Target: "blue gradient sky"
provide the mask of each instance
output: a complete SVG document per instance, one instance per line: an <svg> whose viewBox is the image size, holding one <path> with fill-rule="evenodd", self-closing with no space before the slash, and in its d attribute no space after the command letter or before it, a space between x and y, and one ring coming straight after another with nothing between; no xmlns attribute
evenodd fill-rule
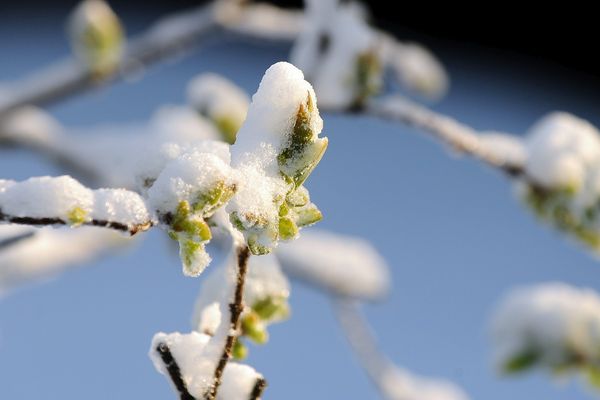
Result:
<svg viewBox="0 0 600 400"><path fill-rule="evenodd" d="M308 183L312 197L326 216L320 227L370 239L392 266L393 291L385 302L367 307L367 315L376 330L382 347L395 362L420 374L450 378L462 386L473 399L499 400L512 399L580 400L593 398L582 385L552 382L540 373L512 380L498 378L491 366L490 347L486 333L491 309L500 296L513 285L559 280L600 289L600 262L536 222L514 199L509 182L497 173L466 159L456 159L430 140L407 129L372 119L324 115L326 136L330 137L330 149ZM176 255L161 232L150 232L138 247L71 271L51 281L29 287L0 300L0 399L134 399L175 399L165 378L156 373L146 355L152 335L157 331L189 331L189 318L200 281L183 277ZM449 96L434 107L478 128L522 133L545 112L558 109L571 111L598 125L599 90L567 72L535 62L512 60L474 48L445 47L441 50L453 81ZM371 399L377 395L347 349L325 295L295 284L292 295L293 319L272 327L269 345L252 348L249 360L269 381L265 399ZM51 112L64 123L78 125L144 119L160 104L184 101L185 82L201 71L218 71L253 92L267 66L286 57L286 48L220 43L178 62L150 70L140 82L116 85L57 105ZM0 24L0 80L12 79L68 53L60 20L48 19L33 32L28 24ZM0 178L23 179L32 175L57 174L57 170L26 153L1 151Z"/></svg>

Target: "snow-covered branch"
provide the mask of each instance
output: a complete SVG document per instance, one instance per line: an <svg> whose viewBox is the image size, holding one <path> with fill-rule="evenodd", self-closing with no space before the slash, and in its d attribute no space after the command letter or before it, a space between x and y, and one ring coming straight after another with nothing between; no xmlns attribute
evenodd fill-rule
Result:
<svg viewBox="0 0 600 400"><path fill-rule="evenodd" d="M99 77L96 70L78 60L70 58L46 68L19 82L12 84L9 88L8 94L0 102L0 119L8 113L25 105L47 105L106 83L123 78L145 66L166 59L191 47L210 32L218 28L218 21L216 15L218 2L210 2L193 10L166 17L160 20L139 36L129 40L123 55L119 58L115 67L104 71Z"/></svg>
<svg viewBox="0 0 600 400"><path fill-rule="evenodd" d="M69 267L82 265L97 257L124 248L133 240L116 232L103 229L90 227L83 227L76 230L64 229L43 228L37 229L24 226L10 225L1 225L0 230L0 296L18 287L31 282L49 277Z"/></svg>
<svg viewBox="0 0 600 400"><path fill-rule="evenodd" d="M508 293L498 306L492 321L492 336L495 347L496 362L503 373L519 373L536 367L548 370L554 374L565 374L580 373L587 377L591 385L600 388L600 297L594 290L574 287L563 283L547 283L516 289Z"/></svg>
<svg viewBox="0 0 600 400"><path fill-rule="evenodd" d="M492 136L479 132L468 126L450 117L437 113L402 96L395 95L380 99L374 100L366 106L365 113L387 120L396 121L416 128L430 135L456 152L469 155L493 167L503 171L510 176L518 176L524 173L525 152L520 139L516 136L496 134Z"/></svg>
<svg viewBox="0 0 600 400"><path fill-rule="evenodd" d="M312 229L303 233L301 237L294 241L280 246L275 253L280 262L284 272L288 275L324 291L330 295L370 301L379 300L386 295L391 284L390 279L389 267L383 258L377 251L372 244L361 238L319 230Z"/></svg>
<svg viewBox="0 0 600 400"><path fill-rule="evenodd" d="M338 321L361 365L384 399L391 400L467 400L468 396L458 387L451 382L428 378L418 377L396 366L383 355L377 345L371 328L354 301L342 298L333 299L335 311Z"/></svg>
<svg viewBox="0 0 600 400"><path fill-rule="evenodd" d="M106 189L90 190L72 178L67 176L53 178L48 177L31 178L25 181L19 182L8 180L0 180L0 223L22 224L35 226L54 225L66 225L74 227L85 225L103 227L128 233L132 235L150 228L153 223L144 201L138 194L121 189Z"/></svg>

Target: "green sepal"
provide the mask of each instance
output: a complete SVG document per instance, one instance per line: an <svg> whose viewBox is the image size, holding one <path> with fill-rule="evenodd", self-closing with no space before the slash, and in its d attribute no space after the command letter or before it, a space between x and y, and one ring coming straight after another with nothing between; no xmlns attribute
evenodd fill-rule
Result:
<svg viewBox="0 0 600 400"><path fill-rule="evenodd" d="M257 314L251 311L243 316L241 325L242 329L242 334L247 337L254 342L258 344L263 344L267 342L268 338L268 334L263 323L260 318Z"/></svg>

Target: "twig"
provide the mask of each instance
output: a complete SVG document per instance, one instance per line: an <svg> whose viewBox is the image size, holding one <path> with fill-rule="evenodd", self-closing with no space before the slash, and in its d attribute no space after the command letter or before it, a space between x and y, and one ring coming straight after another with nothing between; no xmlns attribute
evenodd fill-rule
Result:
<svg viewBox="0 0 600 400"><path fill-rule="evenodd" d="M256 381L256 382L251 393L249 400L259 400L263 392L267 385L267 383L265 379L261 378Z"/></svg>
<svg viewBox="0 0 600 400"><path fill-rule="evenodd" d="M400 96L391 96L382 100L375 100L369 103L362 112L386 120L398 121L427 133L456 151L473 157L496 169L500 170L511 177L516 177L524 174L524 166L505 159L490 151L489 147L485 146L476 130L449 117L435 112L425 107Z"/></svg>
<svg viewBox="0 0 600 400"><path fill-rule="evenodd" d="M367 322L355 302L349 299L336 296L333 300L334 310L338 321L352 349L359 360L361 365L384 399L387 395L380 381L383 376L384 371L390 368L391 363L379 350L372 332Z"/></svg>
<svg viewBox="0 0 600 400"><path fill-rule="evenodd" d="M104 84L118 80L139 69L172 56L190 48L206 36L209 32L218 30L219 25L215 16L216 2L211 2L192 10L177 14L160 20L144 33L137 37L130 40L126 52L117 68L100 78L84 65L71 58L51 66L16 84L11 87L12 96L4 102L0 102L0 118L12 111L26 105L47 105Z"/></svg>
<svg viewBox="0 0 600 400"><path fill-rule="evenodd" d="M0 240L0 250L1 250L5 249L22 241L30 238L34 236L36 232L34 231L36 230L31 230L31 231L23 233L4 239Z"/></svg>
<svg viewBox="0 0 600 400"><path fill-rule="evenodd" d="M213 383L203 398L209 400L215 400L217 397L218 390L221 383L224 370L232 355L232 350L239 333L240 316L244 309L243 298L243 294L246 275L248 267L248 262L250 255L249 249L245 244L237 248L237 274L236 283L233 300L229 305L230 311L230 327L221 356L213 374Z"/></svg>
<svg viewBox="0 0 600 400"><path fill-rule="evenodd" d="M4 213L0 209L0 222L34 226L63 225L72 225L60 217L39 217L19 216L9 215ZM112 229L123 232L127 232L132 236L139 232L143 232L149 229L153 226L153 221L147 221L137 224L128 224L116 221L101 220L93 219L84 222L79 225L102 227Z"/></svg>
<svg viewBox="0 0 600 400"><path fill-rule="evenodd" d="M166 368L170 378L180 395L180 400L196 400L189 392L185 383L182 378L180 369L169 348L167 344L162 342L157 345L156 350L160 356Z"/></svg>

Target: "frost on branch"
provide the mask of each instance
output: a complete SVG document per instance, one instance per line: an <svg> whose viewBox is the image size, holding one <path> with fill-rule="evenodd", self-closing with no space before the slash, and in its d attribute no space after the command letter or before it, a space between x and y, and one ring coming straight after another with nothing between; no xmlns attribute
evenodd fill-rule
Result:
<svg viewBox="0 0 600 400"><path fill-rule="evenodd" d="M182 400L202 399L212 384L214 371L220 355L216 350L220 350L211 345L211 336L195 332L184 334L176 332L171 334L157 333L153 339L149 354L158 372L169 377L174 389L178 391ZM257 399L265 386L265 382L262 376L249 366L235 363L228 363L224 371L220 388L216 399L227 400L252 400Z"/></svg>
<svg viewBox="0 0 600 400"><path fill-rule="evenodd" d="M278 322L288 317L289 313L288 297L290 293L289 284L282 272L275 256L271 255L266 255L261 257L250 257L248 264L248 270L244 287L243 300L245 306L241 316L241 336L258 344L264 344L268 339L267 325ZM234 280L233 273L235 269L231 268L231 264L235 264L233 257L229 257L224 265L213 270L209 276L203 281L199 296L196 302L192 324L196 331L213 336L222 322L220 304L226 303L230 294L229 288ZM247 353L247 349L239 336L233 348L233 356L238 359L244 358Z"/></svg>
<svg viewBox="0 0 600 400"><path fill-rule="evenodd" d="M185 274L189 276L198 276L210 262L210 258L204 249L205 245L212 237L211 231L207 219L231 199L235 192L237 187L231 168L226 162L214 154L201 152L192 152L183 155L167 164L148 191L148 203L157 214L160 222L166 226L170 237L179 242L181 258Z"/></svg>
<svg viewBox="0 0 600 400"><path fill-rule="evenodd" d="M233 83L217 74L209 73L204 73L194 78L188 85L188 101L197 112L211 120L219 130L224 141L230 144L234 144L237 133L245 119L250 101L247 94Z"/></svg>
<svg viewBox="0 0 600 400"><path fill-rule="evenodd" d="M382 91L385 70L390 69L404 86L431 97L438 97L446 90L447 78L443 68L431 53L419 45L401 43L392 37L369 26L366 11L360 4L353 2L343 2L336 0L307 0L305 25L294 45L289 59L302 70L313 84L323 107L334 109L362 108L369 98Z"/></svg>
<svg viewBox="0 0 600 400"><path fill-rule="evenodd" d="M594 386L600 387L600 296L591 289L581 289L562 283L547 283L530 287L520 288L509 293L499 305L492 322L492 335L495 347L497 363L504 372L511 373L520 372L535 367L545 368L556 374L563 373L580 372L586 375Z"/></svg>
<svg viewBox="0 0 600 400"><path fill-rule="evenodd" d="M290 64L281 62L270 67L266 72L248 110L247 118L239 132L236 142L232 147L232 165L237 169L239 185L238 191L227 208L234 226L243 233L252 254L265 254L270 252L280 239L287 240L297 237L299 228L319 221L322 217L320 211L310 202L309 193L302 185L320 160L327 146L327 138L317 137L323 128L317 107L315 94L310 84L304 80L302 72Z"/></svg>
<svg viewBox="0 0 600 400"><path fill-rule="evenodd" d="M276 253L286 274L305 281L337 296L368 300L374 300L383 297L390 287L389 267L383 258L370 243L362 239L313 229L305 233L296 241L280 246Z"/></svg>
<svg viewBox="0 0 600 400"><path fill-rule="evenodd" d="M74 227L82 225L102 226L132 234L148 229L152 224L150 216L143 199L136 193L121 189L106 189L90 190L69 176L59 177L38 177L19 182L8 180L0 180L0 223L10 223L32 225L69 225Z"/></svg>
<svg viewBox="0 0 600 400"><path fill-rule="evenodd" d="M569 234L596 251L600 250L600 221L599 217L600 191L600 135L597 129L589 123L570 114L557 112L547 115L531 128L526 139L527 156L524 178L519 181L517 187L520 195L537 216Z"/></svg>
<svg viewBox="0 0 600 400"><path fill-rule="evenodd" d="M76 57L92 71L100 76L111 72L118 66L124 50L124 36L120 21L105 1L101 0L83 0L72 13L69 23L71 44Z"/></svg>

